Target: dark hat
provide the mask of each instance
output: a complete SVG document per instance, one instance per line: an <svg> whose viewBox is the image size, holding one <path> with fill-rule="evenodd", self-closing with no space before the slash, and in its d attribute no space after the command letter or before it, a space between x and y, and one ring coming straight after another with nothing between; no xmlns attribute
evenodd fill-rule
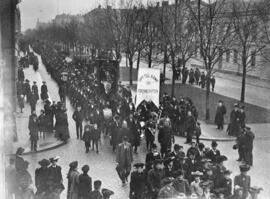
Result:
<svg viewBox="0 0 270 199"><path fill-rule="evenodd" d="M53 157L49 159L51 162L58 161L58 159L61 157L58 156L54 156L56 157Z"/></svg>
<svg viewBox="0 0 270 199"><path fill-rule="evenodd" d="M135 168L143 168L144 167L144 163L137 163L133 165Z"/></svg>
<svg viewBox="0 0 270 199"><path fill-rule="evenodd" d="M164 164L167 165L174 161L175 157L169 157L164 160Z"/></svg>
<svg viewBox="0 0 270 199"><path fill-rule="evenodd" d="M179 144L175 144L174 147L175 152L176 151L181 149L181 146Z"/></svg>
<svg viewBox="0 0 270 199"><path fill-rule="evenodd" d="M246 131L247 130L251 130L252 129L248 126L245 126Z"/></svg>
<svg viewBox="0 0 270 199"><path fill-rule="evenodd" d="M197 172L191 172L191 175L196 177L197 176L203 176L203 173L199 171L195 171Z"/></svg>
<svg viewBox="0 0 270 199"><path fill-rule="evenodd" d="M167 177L162 180L164 184L168 184L172 182L173 182L174 178L172 177Z"/></svg>
<svg viewBox="0 0 270 199"><path fill-rule="evenodd" d="M35 84L38 82L34 81L32 82Z"/></svg>
<svg viewBox="0 0 270 199"><path fill-rule="evenodd" d="M184 175L184 173L180 168L179 170L173 171L173 175L176 177Z"/></svg>
<svg viewBox="0 0 270 199"><path fill-rule="evenodd" d="M200 122L197 122L197 125L200 125Z"/></svg>
<svg viewBox="0 0 270 199"><path fill-rule="evenodd" d="M27 79L24 81L29 82L29 80Z"/></svg>
<svg viewBox="0 0 270 199"><path fill-rule="evenodd" d="M154 161L154 165L161 164L163 163L163 160L161 159L157 159L155 160Z"/></svg>
<svg viewBox="0 0 270 199"><path fill-rule="evenodd" d="M88 172L90 168L89 167L88 165L84 165L82 168L83 173L84 172Z"/></svg>
<svg viewBox="0 0 270 199"><path fill-rule="evenodd" d="M154 144L152 144L151 148L154 149L152 148L157 148L157 146L154 142Z"/></svg>
<svg viewBox="0 0 270 199"><path fill-rule="evenodd" d="M50 161L46 159L44 159L38 162L40 165L40 166L45 167L49 165L50 165Z"/></svg>
<svg viewBox="0 0 270 199"><path fill-rule="evenodd" d="M221 100L217 101L220 103L223 103L223 101Z"/></svg>
<svg viewBox="0 0 270 199"><path fill-rule="evenodd" d="M19 147L16 152L16 154L20 155L24 153L23 152L26 150L24 148L20 147Z"/></svg>
<svg viewBox="0 0 270 199"><path fill-rule="evenodd" d="M240 168L240 172L244 172L249 171L250 167L249 165L240 165L239 168Z"/></svg>
<svg viewBox="0 0 270 199"><path fill-rule="evenodd" d="M44 84L47 82L43 81L41 82Z"/></svg>
<svg viewBox="0 0 270 199"><path fill-rule="evenodd" d="M226 156L222 155L216 158L218 159L216 160L218 164L219 163L220 163L227 160L228 158Z"/></svg>
<svg viewBox="0 0 270 199"><path fill-rule="evenodd" d="M225 170L224 173L224 175L230 175L232 172L229 170Z"/></svg>
<svg viewBox="0 0 270 199"><path fill-rule="evenodd" d="M108 189L103 188L101 191L104 198L108 198L110 196L114 194L114 192Z"/></svg>
<svg viewBox="0 0 270 199"><path fill-rule="evenodd" d="M211 146L214 147L218 146L217 142L216 141L212 141Z"/></svg>

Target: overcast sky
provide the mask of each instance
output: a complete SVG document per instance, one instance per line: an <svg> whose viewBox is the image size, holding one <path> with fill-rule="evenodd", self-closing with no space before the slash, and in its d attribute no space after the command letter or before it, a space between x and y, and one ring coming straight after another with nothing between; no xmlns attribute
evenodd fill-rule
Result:
<svg viewBox="0 0 270 199"><path fill-rule="evenodd" d="M66 13L69 14L84 14L91 10L95 8L100 4L105 6L105 2L109 1L110 2L114 2L117 6L121 0L23 0L19 5L21 11L21 15L22 31L23 31L29 28L34 28L36 24L37 20L43 22L47 22L51 20L58 14ZM150 1L154 3L156 2L160 2L163 0L133 0L138 1L146 2ZM174 2L174 0L169 0L170 2ZM209 1L205 0L203 1Z"/></svg>

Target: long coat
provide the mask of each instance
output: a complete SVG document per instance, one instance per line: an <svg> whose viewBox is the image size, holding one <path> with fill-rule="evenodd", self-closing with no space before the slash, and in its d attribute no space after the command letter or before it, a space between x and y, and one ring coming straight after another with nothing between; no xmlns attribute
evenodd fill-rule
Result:
<svg viewBox="0 0 270 199"><path fill-rule="evenodd" d="M92 181L91 177L88 176L88 174L81 174L79 177L79 197L83 199L88 199L90 197L92 189Z"/></svg>
<svg viewBox="0 0 270 199"><path fill-rule="evenodd" d="M33 140L38 140L38 132L39 130L38 123L37 121L33 121L30 117L28 126L30 133L30 139Z"/></svg>
<svg viewBox="0 0 270 199"><path fill-rule="evenodd" d="M130 188L130 194L134 194L134 198L136 199L140 199L143 198L145 190L146 184L146 182L147 176L145 172L139 173L136 171L135 171L131 173Z"/></svg>
<svg viewBox="0 0 270 199"><path fill-rule="evenodd" d="M68 180L70 181L70 187L69 192L68 196L69 195L68 199L79 199L79 177L80 173L78 171L74 170L70 172L68 176Z"/></svg>
<svg viewBox="0 0 270 199"><path fill-rule="evenodd" d="M37 189L37 190L36 194L40 194L44 192L47 192L48 190L48 176L49 172L48 168L44 168L42 167L35 170L35 185Z"/></svg>
<svg viewBox="0 0 270 199"><path fill-rule="evenodd" d="M218 125L223 125L224 123L224 116L226 113L226 108L223 104L222 106L218 106L216 111L215 120L215 124Z"/></svg>
<svg viewBox="0 0 270 199"><path fill-rule="evenodd" d="M130 166L133 161L133 156L132 147L130 143L127 143L127 145L125 149L125 145L122 143L118 145L116 153L116 161L119 165L120 168L125 168L126 166Z"/></svg>

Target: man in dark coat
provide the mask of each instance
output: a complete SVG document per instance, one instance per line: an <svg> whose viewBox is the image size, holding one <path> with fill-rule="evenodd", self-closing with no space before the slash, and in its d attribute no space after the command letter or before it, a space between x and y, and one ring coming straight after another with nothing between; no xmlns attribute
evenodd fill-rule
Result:
<svg viewBox="0 0 270 199"><path fill-rule="evenodd" d="M98 142L100 139L101 132L99 128L98 130L98 126L97 123L95 123L91 133L92 141L92 149L94 152L94 147L96 147L96 152L98 155L99 151L98 146Z"/></svg>
<svg viewBox="0 0 270 199"><path fill-rule="evenodd" d="M222 100L220 100L218 104L217 111L216 109L215 122L216 126L217 124L217 129L223 130L224 120L224 116L226 113L226 109L225 105L224 105Z"/></svg>
<svg viewBox="0 0 270 199"><path fill-rule="evenodd" d="M164 121L164 126L159 130L158 141L160 142L161 148L161 156L164 157L165 153L169 150L171 150L172 144L173 141L174 143L174 139L169 119L166 119L165 123Z"/></svg>
<svg viewBox="0 0 270 199"><path fill-rule="evenodd" d="M230 122L228 132L229 130L228 134L234 136L238 136L240 133L240 127L239 123L240 119L240 113L238 108L238 104L234 104L234 108L231 112L230 117Z"/></svg>
<svg viewBox="0 0 270 199"><path fill-rule="evenodd" d="M38 133L39 129L38 124L37 117L36 115L32 115L32 116L29 120L28 126L30 133L31 147L31 151L37 151L37 141L39 136Z"/></svg>
<svg viewBox="0 0 270 199"><path fill-rule="evenodd" d="M23 82L25 77L24 72L22 67L19 67L18 72L18 80Z"/></svg>
<svg viewBox="0 0 270 199"><path fill-rule="evenodd" d="M61 167L57 165L57 162L59 158L57 155L56 157L50 158L51 165L48 169L48 176L49 192L57 198L59 199L60 197L61 192L64 190L64 185L62 184L63 182Z"/></svg>
<svg viewBox="0 0 270 199"><path fill-rule="evenodd" d="M31 95L29 95L30 99L29 100L31 101L29 101L31 109L31 113L32 112L36 110L37 99L38 100L37 96L34 92L33 90L31 93Z"/></svg>
<svg viewBox="0 0 270 199"><path fill-rule="evenodd" d="M192 137L195 130L196 124L196 122L193 116L192 115L191 111L188 111L188 115L185 122L185 126L186 138L186 142L184 143L188 144L192 142Z"/></svg>
<svg viewBox="0 0 270 199"><path fill-rule="evenodd" d="M90 152L89 151L89 149L91 145L91 138L92 140L91 131L91 126L89 125L85 125L83 137L84 143L85 141L85 145L86 153Z"/></svg>
<svg viewBox="0 0 270 199"><path fill-rule="evenodd" d="M234 186L238 186L243 189L243 197L240 199L246 199L248 197L248 193L250 189L251 181L251 179L249 175L247 175L247 173L250 168L248 165L241 165L239 166L241 174L236 176L235 175L234 182Z"/></svg>
<svg viewBox="0 0 270 199"><path fill-rule="evenodd" d="M133 154L132 147L130 143L128 143L128 137L126 136L123 137L123 142L117 146L116 156L117 168L118 173L121 180L122 180L123 186L127 181L127 179L130 173L131 169L131 164L133 161Z"/></svg>
<svg viewBox="0 0 270 199"><path fill-rule="evenodd" d="M250 127L245 127L244 132L245 138L246 138L245 140L243 154L244 152L244 160L247 165L252 166L253 164L253 153L252 155L253 147L253 143L255 136L253 132L252 132Z"/></svg>
<svg viewBox="0 0 270 199"><path fill-rule="evenodd" d="M41 99L44 101L49 98L48 93L48 89L45 81L41 82L44 84L41 86Z"/></svg>
<svg viewBox="0 0 270 199"><path fill-rule="evenodd" d="M78 106L76 110L73 114L72 117L76 124L76 129L77 139L82 139L82 126L83 118L83 114L81 110L81 106Z"/></svg>
<svg viewBox="0 0 270 199"><path fill-rule="evenodd" d="M91 195L92 187L92 180L90 176L88 175L89 167L88 165L84 165L82 168L82 170L83 174L80 174L79 178L78 191L79 199L89 199Z"/></svg>
<svg viewBox="0 0 270 199"><path fill-rule="evenodd" d="M147 176L144 169L143 170L144 164L142 163L138 163L133 165L137 169L131 173L130 188L130 199L141 199L145 198L146 181L147 177Z"/></svg>
<svg viewBox="0 0 270 199"><path fill-rule="evenodd" d="M26 78L24 85L23 86L24 96L28 97L27 98L27 102L31 101L30 100L31 92L31 88L29 82L28 78L27 80Z"/></svg>
<svg viewBox="0 0 270 199"><path fill-rule="evenodd" d="M202 72L201 77L201 79L200 84L202 89L206 88L205 87L206 80L206 76L204 72Z"/></svg>
<svg viewBox="0 0 270 199"><path fill-rule="evenodd" d="M200 84L199 83L199 82L201 74L199 69L197 67L195 70L194 77L195 75L196 85Z"/></svg>
<svg viewBox="0 0 270 199"><path fill-rule="evenodd" d="M162 187L162 180L164 177L164 172L162 168L163 166L163 161L161 160L155 160L154 163L154 168L149 171L148 173L147 180L149 191L151 195L151 199L157 199L158 193Z"/></svg>
<svg viewBox="0 0 270 199"><path fill-rule="evenodd" d="M152 166L155 160L160 159L161 159L161 155L158 151L157 149L157 145L155 144L153 144L151 148L151 151L146 154L145 164L146 170L147 173L151 168L152 170Z"/></svg>
<svg viewBox="0 0 270 199"><path fill-rule="evenodd" d="M212 159L210 160L215 163L220 155L221 155L219 150L217 148L218 145L216 141L212 141L211 146L212 147L208 153L207 151L206 158Z"/></svg>
<svg viewBox="0 0 270 199"><path fill-rule="evenodd" d="M220 194L220 193L224 195L226 199L227 198L229 197L233 194L231 194L232 190L232 179L230 177L231 171L227 170L225 170L222 177L221 178L220 180L219 178L218 184L215 185L215 187L214 192L218 194Z"/></svg>
<svg viewBox="0 0 270 199"><path fill-rule="evenodd" d="M214 91L216 80L214 76L212 76L210 80L211 85L212 89L212 92L214 92Z"/></svg>
<svg viewBox="0 0 270 199"><path fill-rule="evenodd" d="M136 117L135 119L132 114L130 114L129 119L127 121L128 127L130 130L132 139L132 143L131 143L134 148L134 153L137 153L137 148L140 144L140 125Z"/></svg>
<svg viewBox="0 0 270 199"><path fill-rule="evenodd" d="M113 147L113 151L115 151L116 147L118 144L118 135L121 128L120 121L120 119L118 115L116 117L115 115L115 119L113 123L112 121L111 134L111 143Z"/></svg>
<svg viewBox="0 0 270 199"><path fill-rule="evenodd" d="M133 139L131 132L127 125L127 122L125 121L122 122L122 127L119 132L118 134L117 143L118 144L120 144L123 140L124 137L127 137L128 138L128 142L131 143L132 143Z"/></svg>
<svg viewBox="0 0 270 199"><path fill-rule="evenodd" d="M32 86L32 90L36 96L37 101L39 98L38 86L36 85L36 81L34 81Z"/></svg>
<svg viewBox="0 0 270 199"><path fill-rule="evenodd" d="M37 189L36 194L37 198L44 199L47 197L48 187L48 171L49 173L48 166L50 165L50 161L46 159L42 159L44 160L39 161L39 163L41 167L35 170L35 185Z"/></svg>

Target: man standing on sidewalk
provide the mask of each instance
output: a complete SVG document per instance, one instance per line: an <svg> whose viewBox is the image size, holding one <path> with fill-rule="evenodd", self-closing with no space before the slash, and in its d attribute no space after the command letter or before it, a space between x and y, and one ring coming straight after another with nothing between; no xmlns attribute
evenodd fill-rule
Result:
<svg viewBox="0 0 270 199"><path fill-rule="evenodd" d="M81 111L81 106L79 106L81 105L77 106L77 110L74 112L72 117L76 124L76 127L77 139L82 139L82 129L83 113Z"/></svg>
<svg viewBox="0 0 270 199"><path fill-rule="evenodd" d="M39 128L38 126L37 115L31 115L33 116L29 119L29 123L28 127L30 132L31 148L31 151L37 151L37 146L38 134Z"/></svg>

